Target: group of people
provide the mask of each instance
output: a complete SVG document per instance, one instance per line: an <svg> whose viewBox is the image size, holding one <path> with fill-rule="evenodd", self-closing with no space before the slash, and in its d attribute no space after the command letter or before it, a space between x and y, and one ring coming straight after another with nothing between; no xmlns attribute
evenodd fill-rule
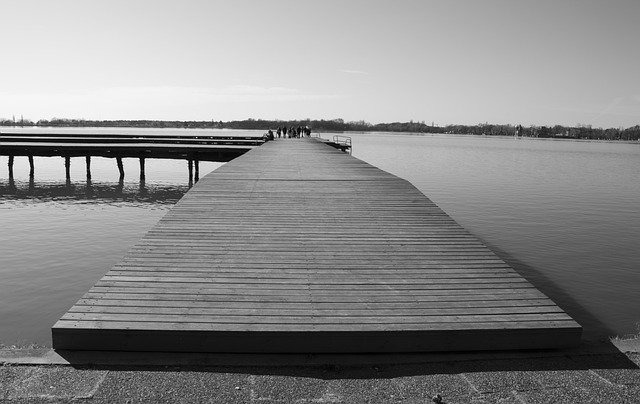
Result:
<svg viewBox="0 0 640 404"><path fill-rule="evenodd" d="M275 135L273 130L269 129L268 133L264 135L266 140L273 140L277 137L278 138L300 138L304 136L309 137L311 134L311 130L308 126L302 127L300 126L296 128L294 127L279 127L275 130Z"/></svg>

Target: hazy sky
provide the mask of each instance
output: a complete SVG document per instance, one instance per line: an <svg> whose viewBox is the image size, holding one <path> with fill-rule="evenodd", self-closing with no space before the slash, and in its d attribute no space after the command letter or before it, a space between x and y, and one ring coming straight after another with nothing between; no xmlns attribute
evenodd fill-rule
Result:
<svg viewBox="0 0 640 404"><path fill-rule="evenodd" d="M590 124L605 127L640 125L640 1L540 0L533 1L322 0L188 1L84 0L72 1L0 0L0 117L21 116L35 120L42 118L224 120L255 118L278 119L326 118L378 122L421 120L442 125L452 123Z"/></svg>

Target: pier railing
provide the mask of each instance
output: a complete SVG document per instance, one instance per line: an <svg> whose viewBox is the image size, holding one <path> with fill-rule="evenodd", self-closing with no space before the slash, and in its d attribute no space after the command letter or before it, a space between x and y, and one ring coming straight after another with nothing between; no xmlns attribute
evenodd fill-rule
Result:
<svg viewBox="0 0 640 404"><path fill-rule="evenodd" d="M351 154L352 146L352 141L351 137L342 135L334 135L333 138L333 142L344 147L344 150L349 152L349 154Z"/></svg>

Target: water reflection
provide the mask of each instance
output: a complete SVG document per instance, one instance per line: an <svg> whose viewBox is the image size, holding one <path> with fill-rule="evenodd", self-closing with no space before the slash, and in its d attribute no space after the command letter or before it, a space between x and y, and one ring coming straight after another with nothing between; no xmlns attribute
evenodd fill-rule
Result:
<svg viewBox="0 0 640 404"><path fill-rule="evenodd" d="M15 200L35 200L39 201L66 200L101 203L106 202L135 202L155 204L175 204L188 190L190 186L171 184L152 183L148 184L142 177L139 182L124 182L123 178L116 182L93 182L90 177L84 182L72 182L69 178L64 182L35 182L33 178L28 181L17 181L12 178L5 180L0 180L0 202Z"/></svg>

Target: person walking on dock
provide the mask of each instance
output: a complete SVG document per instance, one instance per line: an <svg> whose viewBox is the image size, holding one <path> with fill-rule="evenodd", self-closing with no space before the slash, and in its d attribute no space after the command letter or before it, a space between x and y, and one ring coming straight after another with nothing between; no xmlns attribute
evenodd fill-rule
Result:
<svg viewBox="0 0 640 404"><path fill-rule="evenodd" d="M517 125L515 129L515 137L521 136L522 134L523 129L522 125Z"/></svg>

